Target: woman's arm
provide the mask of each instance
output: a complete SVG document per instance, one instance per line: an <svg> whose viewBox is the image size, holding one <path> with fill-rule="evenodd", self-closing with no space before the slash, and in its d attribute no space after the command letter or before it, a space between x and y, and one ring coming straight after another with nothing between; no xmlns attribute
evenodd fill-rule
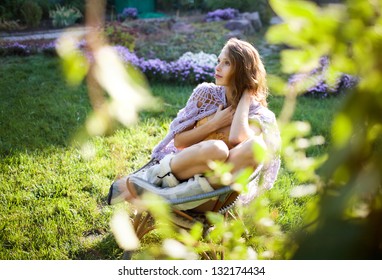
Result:
<svg viewBox="0 0 382 280"><path fill-rule="evenodd" d="M234 113L233 107L227 107L226 109L222 109L223 107L221 104L218 109L213 118L210 119L205 123L197 127L191 127L187 129L182 132L175 135L174 142L175 147L179 149L183 149L192 145L201 142L211 133L216 131L221 128L231 125Z"/></svg>
<svg viewBox="0 0 382 280"><path fill-rule="evenodd" d="M236 109L236 112L233 119L230 131L229 140L232 145L235 146L241 143L251 137L255 136L254 130L250 128L249 121L249 109L251 102L251 96L246 90L242 96L240 100Z"/></svg>

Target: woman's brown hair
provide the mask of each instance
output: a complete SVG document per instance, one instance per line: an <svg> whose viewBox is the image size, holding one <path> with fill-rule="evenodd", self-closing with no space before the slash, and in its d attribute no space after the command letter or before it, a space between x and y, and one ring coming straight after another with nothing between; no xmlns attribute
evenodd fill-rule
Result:
<svg viewBox="0 0 382 280"><path fill-rule="evenodd" d="M225 45L224 48L226 48L228 58L232 64L234 70L230 82L230 87L232 90L232 105L236 107L244 91L249 90L256 100L266 107L267 107L267 103L266 99L268 94L268 89L266 79L266 71L258 52L250 43L235 38L231 38Z"/></svg>

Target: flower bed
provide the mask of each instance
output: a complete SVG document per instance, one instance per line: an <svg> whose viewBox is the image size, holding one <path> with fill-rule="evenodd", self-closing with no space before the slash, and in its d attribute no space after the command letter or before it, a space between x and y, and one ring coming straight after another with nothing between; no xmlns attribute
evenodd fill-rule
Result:
<svg viewBox="0 0 382 280"><path fill-rule="evenodd" d="M357 78L348 74L340 73L334 83L327 83L327 74L328 68L330 63L328 57L322 57L319 62L319 66L308 73L298 74L293 75L289 78L288 83L292 85L302 82L309 85L307 89L303 93L304 96L309 96L321 98L324 98L340 94L345 93L347 89L353 88L357 83Z"/></svg>
<svg viewBox="0 0 382 280"><path fill-rule="evenodd" d="M127 47L121 46L114 46L114 48L122 60L126 63L128 63L143 72L150 81L176 82L195 83L199 83L205 81L213 81L215 65L217 64L217 56L213 54L208 54L203 52L195 53L187 52L175 61L168 62L160 59L147 59L142 57L138 57L135 53L130 51ZM38 40L40 41L12 42L4 42L0 43L0 55L19 55L24 56L38 53L55 54L56 41ZM78 47L83 50L84 44L82 40Z"/></svg>
<svg viewBox="0 0 382 280"><path fill-rule="evenodd" d="M212 81L214 76L215 66L217 62L217 57L213 54L207 54L203 52L195 53L188 52L184 54L176 61L168 62L158 59L150 59L140 58L135 54L131 52L126 48L121 46L116 46L115 49L123 61L129 63L143 72L147 76L149 80L156 80L163 81L197 83L205 81Z"/></svg>
<svg viewBox="0 0 382 280"><path fill-rule="evenodd" d="M25 56L30 55L37 54L35 53L55 54L55 41L48 39L42 39L38 40L29 40L20 42L12 41L0 41L0 56L15 55Z"/></svg>

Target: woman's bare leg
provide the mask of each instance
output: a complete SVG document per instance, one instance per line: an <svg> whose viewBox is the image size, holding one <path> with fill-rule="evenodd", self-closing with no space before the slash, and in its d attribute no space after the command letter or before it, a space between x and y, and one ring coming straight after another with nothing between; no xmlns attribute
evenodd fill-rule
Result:
<svg viewBox="0 0 382 280"><path fill-rule="evenodd" d="M208 161L215 160L226 161L229 155L229 150L227 146L223 141L219 140L207 140L186 148L177 154L172 160L170 164L173 175L179 180L185 180L192 177L196 174L202 174L210 170L208 166Z"/></svg>
<svg viewBox="0 0 382 280"><path fill-rule="evenodd" d="M251 138L233 148L229 151L229 155L225 163L232 163L234 167L231 173L234 175L238 173L241 170L247 167L252 167L255 169L259 164L254 156L253 149L254 142L259 140L255 138ZM212 211L215 207L216 201L209 201L195 208L194 210L200 212ZM235 200L237 196L237 193L233 193L224 204L227 205ZM216 189L223 186L219 184L211 184L212 187Z"/></svg>
<svg viewBox="0 0 382 280"><path fill-rule="evenodd" d="M184 149L173 158L170 165L173 175L180 180L185 180L197 174L202 174L210 170L207 163L212 160L219 160L228 163L232 163L234 167L231 174L234 174L246 167L251 166L256 168L258 164L253 154L253 146L255 141L259 140L255 138L251 138L229 150L226 144L220 140L212 140L204 141Z"/></svg>
<svg viewBox="0 0 382 280"><path fill-rule="evenodd" d="M245 141L231 149L229 153L229 156L226 162L229 163L233 164L233 169L230 173L234 174L247 167L251 167L255 168L257 167L259 163L256 159L256 155L254 155L253 148L254 144L259 141L259 138L250 138Z"/></svg>

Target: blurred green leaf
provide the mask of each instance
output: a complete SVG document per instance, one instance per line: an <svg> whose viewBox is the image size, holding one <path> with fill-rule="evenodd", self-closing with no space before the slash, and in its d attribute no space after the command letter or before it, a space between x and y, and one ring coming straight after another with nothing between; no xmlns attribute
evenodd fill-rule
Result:
<svg viewBox="0 0 382 280"><path fill-rule="evenodd" d="M287 73L308 72L315 68L319 66L319 59L322 55L321 53L317 53L314 49L306 49L302 50L284 50L281 55L282 67L283 72Z"/></svg>
<svg viewBox="0 0 382 280"><path fill-rule="evenodd" d="M346 114L339 113L334 119L332 126L332 142L334 146L338 148L342 147L350 141L350 137L352 136L353 132L353 125L351 121L348 116L344 115Z"/></svg>
<svg viewBox="0 0 382 280"><path fill-rule="evenodd" d="M278 15L284 19L291 19L295 20L297 18L312 18L317 17L318 12L317 5L311 2L296 0L292 1L274 0L269 0L270 4L274 10Z"/></svg>
<svg viewBox="0 0 382 280"><path fill-rule="evenodd" d="M165 236L172 236L174 233L174 227L171 218L170 206L168 204L164 199L152 193L145 192L142 197L142 201L144 206L148 209L155 220L157 225L156 227L158 232L159 232Z"/></svg>
<svg viewBox="0 0 382 280"><path fill-rule="evenodd" d="M75 86L80 84L83 80L87 73L89 69L89 65L86 58L80 53L76 51L66 53L64 56L60 57L62 58L62 66L65 78L70 85L74 85Z"/></svg>
<svg viewBox="0 0 382 280"><path fill-rule="evenodd" d="M248 180L250 176L253 172L253 168L249 167L248 167L238 172L240 173L236 175L234 180L235 182L233 186L235 190L240 192L244 192L244 193L248 191Z"/></svg>
<svg viewBox="0 0 382 280"><path fill-rule="evenodd" d="M311 129L311 125L307 122L297 121L295 122L291 122L282 127L281 128L281 138L283 143L283 147L288 146L291 141L297 137L301 137L306 136L310 133Z"/></svg>
<svg viewBox="0 0 382 280"><path fill-rule="evenodd" d="M275 75L268 75L267 80L269 85L270 91L274 95L279 96L277 95L282 95L282 96L286 94L286 81L280 77Z"/></svg>
<svg viewBox="0 0 382 280"><path fill-rule="evenodd" d="M192 236L195 241L201 239L203 234L203 225L200 223L195 223L191 229L190 231L190 235Z"/></svg>
<svg viewBox="0 0 382 280"><path fill-rule="evenodd" d="M266 35L266 39L271 43L276 44L281 44L283 43L292 46L299 46L305 44L305 40L301 38L295 37L296 36L285 37L285 34L291 33L291 27L286 23L280 23L282 24L275 25L270 27Z"/></svg>
<svg viewBox="0 0 382 280"><path fill-rule="evenodd" d="M212 212L208 212L207 215L207 217L211 224L218 225L218 224L222 224L224 221L224 216L219 213Z"/></svg>

